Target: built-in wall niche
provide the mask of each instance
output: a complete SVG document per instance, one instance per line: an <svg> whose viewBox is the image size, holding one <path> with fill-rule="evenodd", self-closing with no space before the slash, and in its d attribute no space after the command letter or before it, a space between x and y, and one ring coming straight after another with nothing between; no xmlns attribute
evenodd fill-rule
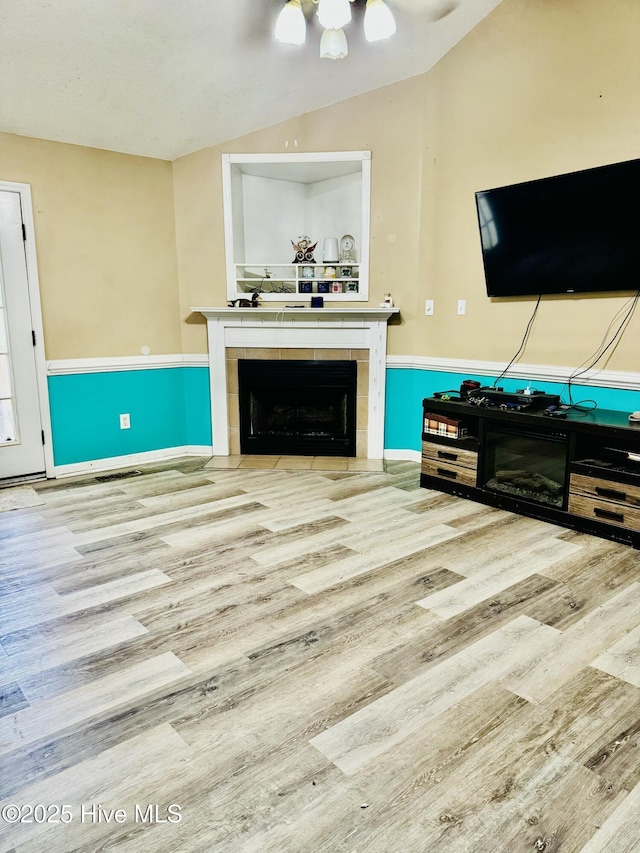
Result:
<svg viewBox="0 0 640 853"><path fill-rule="evenodd" d="M319 294L327 301L368 301L371 156L369 151L247 155L243 154L222 154L222 167L227 283L228 300L247 299L258 289L263 301L304 302ZM316 246L312 262L294 263L295 251L291 243L306 234ZM353 250L343 247L337 261L322 257L325 238L335 238L339 243L346 234L353 240Z"/></svg>

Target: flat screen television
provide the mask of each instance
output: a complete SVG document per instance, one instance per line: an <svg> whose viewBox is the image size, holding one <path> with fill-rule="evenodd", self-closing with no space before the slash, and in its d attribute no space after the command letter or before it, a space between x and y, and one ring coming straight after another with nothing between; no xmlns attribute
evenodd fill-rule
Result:
<svg viewBox="0 0 640 853"><path fill-rule="evenodd" d="M630 291L640 290L640 159L478 192L475 196L480 232L487 293L491 297Z"/></svg>

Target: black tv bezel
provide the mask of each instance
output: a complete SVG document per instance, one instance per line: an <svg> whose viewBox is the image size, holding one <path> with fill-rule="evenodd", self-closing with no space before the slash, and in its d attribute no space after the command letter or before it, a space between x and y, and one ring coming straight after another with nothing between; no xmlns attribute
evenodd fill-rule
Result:
<svg viewBox="0 0 640 853"><path fill-rule="evenodd" d="M488 194L512 190L524 190L528 187L554 183L562 184L566 179L585 178L592 174L602 175L606 171L613 169L627 171L640 170L640 158L628 160L537 178L476 191L475 196L475 205L486 292L488 297L492 299L529 299L544 296L569 298L575 296L579 297L584 295L603 296L614 294L634 293L640 290L640 213L638 213L638 279L637 284L626 286L603 286L597 283L592 286L586 284L580 287L539 289L514 288L510 291L502 288L497 293L494 283L490 281L490 277L487 262L487 251L484 246L482 235L483 222L480 213L479 198ZM640 190L640 181L637 188Z"/></svg>

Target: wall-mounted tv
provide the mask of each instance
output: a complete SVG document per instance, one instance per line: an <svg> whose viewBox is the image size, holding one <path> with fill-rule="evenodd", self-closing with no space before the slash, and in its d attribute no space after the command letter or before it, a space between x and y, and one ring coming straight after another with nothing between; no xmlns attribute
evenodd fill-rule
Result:
<svg viewBox="0 0 640 853"><path fill-rule="evenodd" d="M629 291L640 290L640 159L478 192L476 200L487 292L490 297Z"/></svg>

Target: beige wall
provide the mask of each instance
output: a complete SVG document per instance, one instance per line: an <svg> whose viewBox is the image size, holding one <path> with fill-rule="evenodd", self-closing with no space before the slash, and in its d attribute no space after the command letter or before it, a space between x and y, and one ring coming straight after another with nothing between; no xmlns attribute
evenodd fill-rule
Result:
<svg viewBox="0 0 640 853"><path fill-rule="evenodd" d="M183 322L189 315L188 306L226 305L225 265L222 218L221 157L222 152L242 153L300 151L373 150L372 173L372 234L370 262L373 273L369 297L374 305L381 301L385 292L391 290L397 298L403 292L412 294L417 276L420 188L413 166L407 169L407 160L412 164L419 163L423 115L414 106L421 101L422 77L414 79L350 100L224 144L174 161L178 262ZM183 345L186 352L207 351L204 327L192 316L183 326Z"/></svg>
<svg viewBox="0 0 640 853"><path fill-rule="evenodd" d="M507 361L517 348L534 305L532 299L491 301L485 294L474 202L476 190L640 156L640 50L640 4L635 0L503 0L502 4L426 74L169 163L69 145L0 134L0 179L31 184L47 350L48 358L137 355L145 344L154 353L207 352L203 318L190 314L190 306L226 303L220 153L372 149L371 303L376 305L389 290L402 311L402 324L390 328L390 353ZM596 348L610 320L625 301L622 297L545 298L521 360L539 364L578 365ZM606 366L621 370L640 370L640 318L636 318ZM435 317L424 317L424 298L435 298ZM467 299L467 316L455 316L458 298Z"/></svg>
<svg viewBox="0 0 640 853"><path fill-rule="evenodd" d="M183 353L207 353L206 322L202 314L191 314L190 307L223 306L226 302L224 236L220 155L216 149L207 149L173 162L177 257L178 261L179 299Z"/></svg>
<svg viewBox="0 0 640 853"><path fill-rule="evenodd" d="M152 353L180 352L172 179L171 163L5 134L0 134L0 180L31 184L47 359L139 355L142 346L149 346Z"/></svg>
<svg viewBox="0 0 640 853"><path fill-rule="evenodd" d="M429 265L437 307L434 319L418 315L418 336L434 355L507 360L516 352L535 303L532 299L490 301L485 294L473 193L478 190L638 157L640 153L640 56L636 43L640 27L640 5L634 0L569 0L561 3L506 0L425 77L425 100L431 110L431 121L426 122L425 149L433 151L436 162L423 182L423 207L430 212L421 229L423 256L432 253ZM578 365L596 349L610 321L626 299L616 297L554 298L544 298L522 360L526 363ZM639 314L607 366L612 369L640 370ZM457 298L468 299L466 317L455 316Z"/></svg>
<svg viewBox="0 0 640 853"><path fill-rule="evenodd" d="M517 349L535 302L529 299L490 301L485 293L474 201L474 191L640 156L640 53L636 47L640 24L640 4L635 0L543 0L506 0L429 73L173 162L174 172L183 348L188 352L207 350L203 326L189 316L188 306L226 303L220 179L221 152L283 152L298 139L298 151L372 149L372 227L370 300L376 305L388 290L402 310L402 325L390 328L390 353L507 361ZM539 364L577 365L596 349L609 322L625 299L621 297L545 298L521 360ZM639 316L607 364L610 369L638 370L640 366ZM424 317L424 299L435 298L435 317ZM457 299L467 299L467 316L455 316Z"/></svg>

